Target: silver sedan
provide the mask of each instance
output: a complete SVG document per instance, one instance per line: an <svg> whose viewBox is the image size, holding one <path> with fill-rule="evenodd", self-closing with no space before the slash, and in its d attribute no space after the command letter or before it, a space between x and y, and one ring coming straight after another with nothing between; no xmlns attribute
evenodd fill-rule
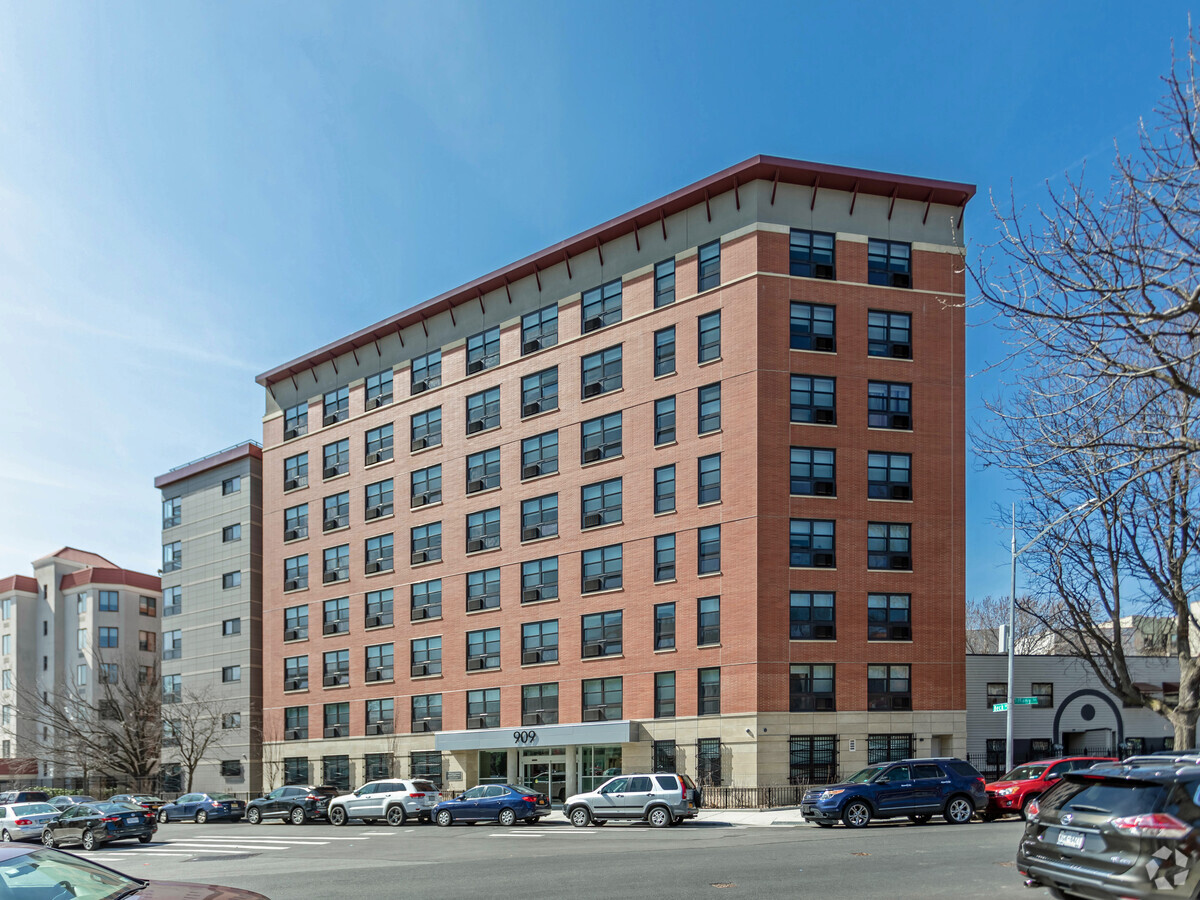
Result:
<svg viewBox="0 0 1200 900"><path fill-rule="evenodd" d="M40 840L45 823L60 816L62 812L49 803L37 802L0 805L0 837L4 842L33 839Z"/></svg>

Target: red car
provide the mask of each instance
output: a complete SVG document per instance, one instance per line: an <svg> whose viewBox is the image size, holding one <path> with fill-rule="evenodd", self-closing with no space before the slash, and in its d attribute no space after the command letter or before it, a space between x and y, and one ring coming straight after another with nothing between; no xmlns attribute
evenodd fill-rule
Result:
<svg viewBox="0 0 1200 900"><path fill-rule="evenodd" d="M1008 814L1018 814L1024 820L1027 805L1051 787L1069 771L1088 768L1097 763L1117 760L1107 757L1068 757L1031 762L1017 767L997 780L986 785L988 804L981 816L986 822Z"/></svg>

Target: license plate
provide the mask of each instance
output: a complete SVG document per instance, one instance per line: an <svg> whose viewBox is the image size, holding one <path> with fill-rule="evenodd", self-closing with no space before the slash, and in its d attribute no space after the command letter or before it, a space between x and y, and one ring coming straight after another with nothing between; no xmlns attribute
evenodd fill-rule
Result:
<svg viewBox="0 0 1200 900"><path fill-rule="evenodd" d="M545 806L547 802L544 798L538 800L537 805L541 806Z"/></svg>
<svg viewBox="0 0 1200 900"><path fill-rule="evenodd" d="M127 824L134 824L138 822L140 817L132 815L124 817L124 822Z"/></svg>
<svg viewBox="0 0 1200 900"><path fill-rule="evenodd" d="M1074 849L1082 849L1086 837L1084 833L1064 830L1060 830L1056 841L1057 845Z"/></svg>

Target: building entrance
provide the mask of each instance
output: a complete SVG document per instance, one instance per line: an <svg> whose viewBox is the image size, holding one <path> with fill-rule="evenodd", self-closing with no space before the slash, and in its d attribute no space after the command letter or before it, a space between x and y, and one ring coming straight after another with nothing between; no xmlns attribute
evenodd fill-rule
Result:
<svg viewBox="0 0 1200 900"><path fill-rule="evenodd" d="M521 783L549 797L552 803L562 803L567 795L566 780L566 765L565 748L548 748L534 751L521 751L520 764Z"/></svg>

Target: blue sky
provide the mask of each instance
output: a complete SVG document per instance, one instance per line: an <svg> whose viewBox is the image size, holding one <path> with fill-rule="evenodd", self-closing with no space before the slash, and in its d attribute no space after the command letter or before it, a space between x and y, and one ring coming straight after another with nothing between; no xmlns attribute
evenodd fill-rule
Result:
<svg viewBox="0 0 1200 900"><path fill-rule="evenodd" d="M1172 40L1186 36L1188 8L1176 3L516 3L22 3L0 0L0 575L29 572L29 561L65 543L95 550L126 566L154 571L159 565L159 500L151 479L174 465L261 433L263 398L254 374L754 154L765 153L978 184L966 224L973 252L992 239L988 191L1009 191L1031 204L1066 172L1101 171L1158 98ZM993 506L1012 499L1001 479L972 465L968 478L968 596L1007 592L1007 546ZM968 337L968 371L978 373L998 352L996 333L977 313ZM971 374L970 415L982 416L981 398L1000 387L991 374Z"/></svg>

